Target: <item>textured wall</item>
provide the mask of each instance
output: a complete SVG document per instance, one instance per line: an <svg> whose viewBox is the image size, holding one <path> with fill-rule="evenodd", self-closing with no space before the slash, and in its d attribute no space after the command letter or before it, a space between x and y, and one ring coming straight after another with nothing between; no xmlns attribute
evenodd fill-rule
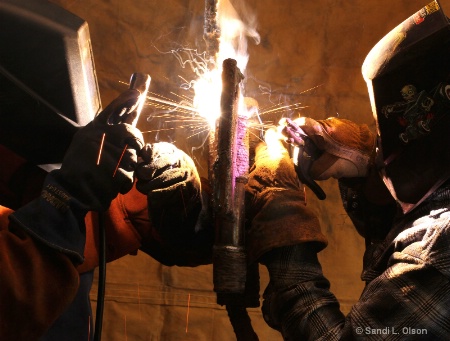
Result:
<svg viewBox="0 0 450 341"><path fill-rule="evenodd" d="M302 115L320 119L330 116L338 116L374 127L365 84L360 71L364 58L374 44L392 28L427 3L427 1L395 0L320 0L312 1L246 0L249 13L238 7L245 21L255 16L261 40L259 45L249 44L250 57L245 80L245 95L257 99L261 113L271 108L299 103L307 108L262 115L265 122L276 121L283 115ZM182 48L205 50L202 38L204 1L200 0L51 0L81 17L89 23L102 100L104 106L127 86L120 82L127 82L131 73L137 71L149 73L152 77L151 91L177 101L181 95L192 97L192 93L181 89L182 79L191 80L196 78L189 67L183 68L172 51ZM104 328L106 340L231 340L233 334L224 310L215 304L210 266L191 269L169 268L161 266L147 256L129 256L108 265L108 270ZM323 229L329 239L329 246L320 255L324 270L331 282L333 291L341 301L343 310L347 313L363 288L359 277L364 246L341 207L336 181L330 180L322 184L328 195L327 201L318 202L309 191L309 204L320 216ZM145 134L148 143L158 139L172 141L188 152L200 143L202 137L182 138L191 133L177 123L156 117L162 112L161 108L148 106L139 125L143 131L152 131ZM264 325L258 309L252 309L251 315L261 340L275 340L281 337ZM443 8L450 7L450 0L442 0ZM262 272L262 282L267 284L267 276ZM202 153L193 155L201 161ZM187 324L188 300L190 313Z"/></svg>

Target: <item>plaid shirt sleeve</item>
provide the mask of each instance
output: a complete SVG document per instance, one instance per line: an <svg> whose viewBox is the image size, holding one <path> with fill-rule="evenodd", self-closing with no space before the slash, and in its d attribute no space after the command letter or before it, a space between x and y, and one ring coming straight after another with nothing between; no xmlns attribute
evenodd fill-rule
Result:
<svg viewBox="0 0 450 341"><path fill-rule="evenodd" d="M371 256L363 273L367 286L347 317L343 316L339 309L338 301L330 291L329 283L323 275L316 257L304 257L305 251L298 258L287 252L276 260L277 266L268 266L272 283L266 291L263 308L265 320L272 326L281 331L285 340L447 340L450 332L450 214L446 208L415 221L399 231L394 229L390 237L370 251ZM285 278L281 282L277 278Z"/></svg>

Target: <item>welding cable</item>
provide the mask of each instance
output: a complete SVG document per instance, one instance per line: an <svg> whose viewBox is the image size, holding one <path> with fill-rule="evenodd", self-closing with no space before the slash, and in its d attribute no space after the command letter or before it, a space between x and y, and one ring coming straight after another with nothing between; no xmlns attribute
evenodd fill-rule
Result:
<svg viewBox="0 0 450 341"><path fill-rule="evenodd" d="M236 336L236 341L258 341L259 339L252 326L250 318L247 309L242 305L230 304L226 304L226 309L231 323Z"/></svg>
<svg viewBox="0 0 450 341"><path fill-rule="evenodd" d="M104 307L105 285L106 279L106 237L104 217L103 213L99 211L98 215L99 235L99 269L98 284L97 301L96 312L94 336L93 341L100 341L102 332L103 313Z"/></svg>

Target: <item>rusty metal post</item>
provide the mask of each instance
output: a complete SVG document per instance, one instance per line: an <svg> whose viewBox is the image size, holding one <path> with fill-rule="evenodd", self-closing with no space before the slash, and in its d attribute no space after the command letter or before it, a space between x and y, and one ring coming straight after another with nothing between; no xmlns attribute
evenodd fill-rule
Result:
<svg viewBox="0 0 450 341"><path fill-rule="evenodd" d="M213 185L214 191L214 214L216 237L213 253L213 270L214 290L218 293L243 293L245 289L246 269L246 256L244 246L245 239L244 232L244 201L246 177L239 168L237 160L238 152L237 142L239 133L238 102L240 91L239 85L243 77L234 60L229 58L223 62L222 80L221 113L217 126L216 134L217 150L217 158L213 166L214 181ZM248 171L248 157L245 166Z"/></svg>
<svg viewBox="0 0 450 341"><path fill-rule="evenodd" d="M215 129L210 132L207 148L209 180L214 190L212 202L214 217L216 237L213 249L213 273L214 289L217 295L217 303L226 307L237 341L257 341L258 337L254 331L246 307L249 306L259 306L259 277L257 265L249 268L247 274L247 261L244 247L245 239L244 215L245 209L245 187L247 180L249 161L249 154L247 126L247 118L239 117L238 108L239 104L240 86L243 76L238 68L235 60L229 59L223 62L221 108L221 116L217 122ZM217 54L219 50L220 29L217 20L217 8L218 0L205 0L204 39L206 43L206 49L208 68L211 70L217 67ZM246 282L251 284L248 296ZM256 287L256 296L252 294Z"/></svg>

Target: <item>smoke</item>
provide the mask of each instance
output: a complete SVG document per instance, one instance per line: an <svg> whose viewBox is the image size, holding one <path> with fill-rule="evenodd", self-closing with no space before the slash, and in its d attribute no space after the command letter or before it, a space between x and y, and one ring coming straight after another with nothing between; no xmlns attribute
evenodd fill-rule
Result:
<svg viewBox="0 0 450 341"><path fill-rule="evenodd" d="M246 16L247 22L243 22L236 9L231 3L230 0L219 0L217 16L220 28L220 46L217 58L220 66L222 61L228 58L232 58L236 60L239 68L242 73L245 73L246 68L249 57L248 51L248 39L252 38L255 44L259 44L260 40L260 37L256 29L256 16L241 2L239 2L239 11Z"/></svg>

